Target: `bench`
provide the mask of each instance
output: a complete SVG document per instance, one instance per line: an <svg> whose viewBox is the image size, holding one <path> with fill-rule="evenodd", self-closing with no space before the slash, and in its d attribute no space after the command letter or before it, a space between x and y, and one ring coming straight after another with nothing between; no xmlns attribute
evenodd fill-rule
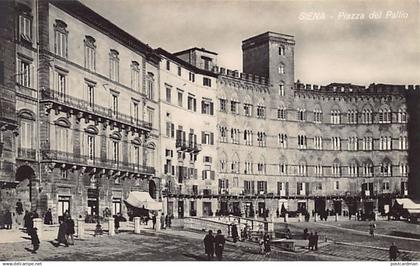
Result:
<svg viewBox="0 0 420 266"><path fill-rule="evenodd" d="M291 251L295 252L295 244L293 240L283 239L275 239L271 241L271 244L276 247L278 247L284 250Z"/></svg>

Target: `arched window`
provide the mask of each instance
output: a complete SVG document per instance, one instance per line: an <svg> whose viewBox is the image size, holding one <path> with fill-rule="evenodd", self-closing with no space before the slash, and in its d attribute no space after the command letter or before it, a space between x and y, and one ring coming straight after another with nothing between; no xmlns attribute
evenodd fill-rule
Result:
<svg viewBox="0 0 420 266"><path fill-rule="evenodd" d="M139 91L140 89L140 81L141 83L140 74L140 66L138 62L136 61L132 61L131 68L131 88L136 91Z"/></svg>
<svg viewBox="0 0 420 266"><path fill-rule="evenodd" d="M380 172L381 176L392 176L392 162L388 159L384 159L380 165Z"/></svg>
<svg viewBox="0 0 420 266"><path fill-rule="evenodd" d="M119 82L119 52L113 49L111 49L109 55L109 76L111 80Z"/></svg>
<svg viewBox="0 0 420 266"><path fill-rule="evenodd" d="M404 109L403 107L399 109L398 114L398 122L401 123L407 123L408 119L407 113L405 107Z"/></svg>
<svg viewBox="0 0 420 266"><path fill-rule="evenodd" d="M65 118L58 118L54 123L54 136L55 140L53 143L56 145L55 148L57 151L67 153L72 153L72 146L73 148L72 141L72 132L70 128L71 125L69 121Z"/></svg>
<svg viewBox="0 0 420 266"><path fill-rule="evenodd" d="M60 20L56 20L54 26L54 38L55 36L54 43L54 50L56 55L66 58L68 57L68 37L67 24L64 22Z"/></svg>
<svg viewBox="0 0 420 266"><path fill-rule="evenodd" d="M95 71L96 67L96 43L95 45L96 40L91 36L86 36L84 42L84 56L85 68L89 69L87 70Z"/></svg>
<svg viewBox="0 0 420 266"><path fill-rule="evenodd" d="M371 124L373 121L373 117L372 113L373 113L371 108L365 108L364 110L363 108L362 115L362 123L367 124Z"/></svg>
<svg viewBox="0 0 420 266"><path fill-rule="evenodd" d="M340 177L341 175L341 164L339 160L337 159L336 158L333 162L332 167L332 176L336 177Z"/></svg>
<svg viewBox="0 0 420 266"><path fill-rule="evenodd" d="M373 177L374 173L374 166L372 161L370 160L368 160L363 163L363 176L368 177Z"/></svg>
<svg viewBox="0 0 420 266"><path fill-rule="evenodd" d="M358 177L359 173L359 166L357 160L354 159L349 162L348 173L350 177Z"/></svg>

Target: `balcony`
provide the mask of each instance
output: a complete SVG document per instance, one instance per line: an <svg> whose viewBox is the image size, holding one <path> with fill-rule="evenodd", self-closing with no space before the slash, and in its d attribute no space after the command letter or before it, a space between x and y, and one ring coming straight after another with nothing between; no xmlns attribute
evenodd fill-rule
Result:
<svg viewBox="0 0 420 266"><path fill-rule="evenodd" d="M59 106L63 106L68 107L77 111L92 114L102 118L103 119L112 121L126 125L126 126L138 128L143 130L148 131L152 130L152 123L140 120L125 114L118 112L113 112L112 108L108 108L95 104L91 103L85 100L64 94L58 92L53 90L43 90L41 95L42 99L41 102L51 102Z"/></svg>
<svg viewBox="0 0 420 266"><path fill-rule="evenodd" d="M55 150L43 150L42 153L43 160L49 160L62 163L77 164L75 165L85 166L110 170L129 172L134 174L155 175L155 168L150 166L145 166L140 164L124 162L111 160L102 158L86 156L87 155L76 155L72 153L59 151Z"/></svg>
<svg viewBox="0 0 420 266"><path fill-rule="evenodd" d="M181 151L186 151L188 148L189 150L189 148L186 141L181 139L177 139L176 142L176 148L180 148Z"/></svg>
<svg viewBox="0 0 420 266"><path fill-rule="evenodd" d="M35 149L27 148L18 148L17 159L30 160L36 160L36 151Z"/></svg>

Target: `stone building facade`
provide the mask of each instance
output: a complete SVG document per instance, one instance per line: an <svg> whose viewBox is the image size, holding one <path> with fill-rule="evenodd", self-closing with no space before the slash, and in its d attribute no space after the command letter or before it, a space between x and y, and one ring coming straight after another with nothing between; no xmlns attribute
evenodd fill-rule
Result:
<svg viewBox="0 0 420 266"><path fill-rule="evenodd" d="M160 58L152 49L77 1L10 1L10 14L12 22L7 25L16 31L13 37L16 53L11 53L15 63L5 62L10 65L16 64L16 82L6 88L2 88L2 94L8 90L16 94L16 101L6 111L13 108L18 126L14 140L7 141L7 149L11 150L9 162L14 165L3 180L12 181L17 185L7 201L12 209L18 197L25 205L25 209L32 208L43 214L48 208L52 209L54 220L68 210L74 215L98 215L107 207L114 213L127 211L123 202L131 191L147 191L156 199L160 199L159 171L156 171L159 125L159 89L158 71ZM10 133L5 133L3 139L9 138ZM2 166L7 161L2 157ZM8 114L2 110L2 115Z"/></svg>
<svg viewBox="0 0 420 266"><path fill-rule="evenodd" d="M218 208L217 198L211 198L213 194L218 194L217 189L216 170L217 166L216 135L216 97L217 75L209 70L215 62L206 62L207 71L203 64L203 70L182 60L176 56L160 48L156 50L162 58L160 69L160 125L161 131L160 136L160 156L162 160L161 167L163 172L162 179L165 183L164 190L164 212L179 218L187 216L211 216ZM215 57L214 53L193 48L179 53L184 54L200 52L200 57L205 53L205 59Z"/></svg>

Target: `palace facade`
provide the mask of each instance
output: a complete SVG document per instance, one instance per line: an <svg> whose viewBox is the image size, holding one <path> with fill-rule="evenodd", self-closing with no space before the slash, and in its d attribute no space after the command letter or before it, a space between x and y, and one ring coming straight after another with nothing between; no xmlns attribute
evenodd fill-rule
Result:
<svg viewBox="0 0 420 266"><path fill-rule="evenodd" d="M244 74L217 66L217 53L201 48L193 48L175 53L150 47L77 1L39 0L1 1L0 66L0 207L12 209L20 198L26 209L35 209L42 214L50 207L55 220L67 209L74 215L101 215L105 208L126 214L127 210L123 202L131 191L146 191L157 200L162 201L163 211L180 218L188 216L212 216L218 213L234 213L252 217L275 213L279 210L319 212L329 209L340 214L353 213L357 210L386 212L395 197L419 197L418 158L420 147L417 135L420 116L418 105L420 86L373 84L366 86L338 83L315 85L294 81L294 36L269 32L242 41Z"/></svg>

